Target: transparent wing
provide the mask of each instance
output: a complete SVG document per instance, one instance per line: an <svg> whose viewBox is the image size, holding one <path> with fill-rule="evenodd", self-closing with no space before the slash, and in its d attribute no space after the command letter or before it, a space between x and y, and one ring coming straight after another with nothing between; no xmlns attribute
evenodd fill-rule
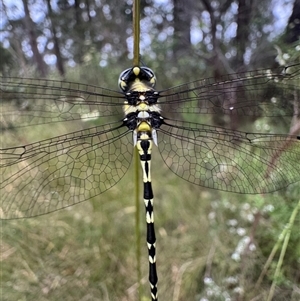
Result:
<svg viewBox="0 0 300 301"><path fill-rule="evenodd" d="M167 120L168 125L163 125L159 130L158 136L159 140L158 147L164 161L171 171L180 177L194 184L210 188L237 193L266 193L278 190L300 180L300 136L295 136L247 133L198 124L185 122Z"/></svg>
<svg viewBox="0 0 300 301"><path fill-rule="evenodd" d="M300 106L300 64L296 64L288 67L273 69L264 69L227 75L217 79L209 78L199 80L165 90L159 93L162 110L168 114L180 113L197 114L219 114L249 116L294 116Z"/></svg>
<svg viewBox="0 0 300 301"><path fill-rule="evenodd" d="M0 186L1 194L0 217L6 219L37 216L61 209L92 198L101 194L113 186L124 176L131 162L133 147L128 129L113 123L102 126L96 127L17 147L0 149L1 166L0 164L1 182Z"/></svg>
<svg viewBox="0 0 300 301"><path fill-rule="evenodd" d="M118 120L122 118L122 107L124 100L123 94L116 91L90 85L69 82L39 79L13 78L4 78L0 77L0 91L1 95L0 112L0 124L2 128L29 126L79 120L86 120L98 118L102 118L105 122L111 119L105 117L117 116Z"/></svg>
<svg viewBox="0 0 300 301"><path fill-rule="evenodd" d="M66 207L91 198L100 194L113 186L123 177L131 162L133 145L129 131L112 121L122 119L123 94L110 90L87 85L47 80L36 80L8 78L1 80L1 100L0 107L2 144L0 152L1 162L0 170L1 174L1 217L6 218L16 218L40 215ZM299 141L297 137L262 134L251 134L205 125L168 120L169 125L163 125L159 131L159 147L162 157L171 170L182 178L195 184L222 190L243 193L254 193L271 192L299 180ZM217 82L211 79L205 79L160 92L160 101L164 115L176 114L184 119L194 115L197 122L201 114L223 114L249 116L295 116L299 105L299 64L290 69L264 70L230 75ZM89 128L85 121L94 119L101 126ZM36 126L32 132L25 129L31 126ZM56 125L67 122L68 126L60 127ZM57 136L67 132L71 134Z"/></svg>

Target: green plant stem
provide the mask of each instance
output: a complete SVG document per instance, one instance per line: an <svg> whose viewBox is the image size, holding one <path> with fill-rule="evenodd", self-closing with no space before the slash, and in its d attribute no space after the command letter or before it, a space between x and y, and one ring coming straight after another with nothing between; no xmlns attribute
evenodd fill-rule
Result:
<svg viewBox="0 0 300 301"><path fill-rule="evenodd" d="M274 277L269 293L267 300L267 301L271 301L273 297L275 292L275 288L279 277L280 271L286 251L290 237L291 233L291 230L294 223L299 210L300 210L300 198L297 205L295 208L292 213L289 221L285 228L282 232L278 240L278 242L280 238L282 240L284 236L284 239L279 259L276 268L274 275Z"/></svg>
<svg viewBox="0 0 300 301"><path fill-rule="evenodd" d="M140 247L141 241L140 218L140 201L139 199L140 195L139 186L140 182L139 165L139 155L136 147L134 153L135 187L135 222L136 244L136 250L137 268L138 296L138 300L140 300L142 294L141 293L142 286L141 283L141 254ZM134 51L133 66L139 66L139 58L140 36L140 0L134 0L133 7L133 22L134 44Z"/></svg>
<svg viewBox="0 0 300 301"><path fill-rule="evenodd" d="M134 54L133 65L135 66L139 66L139 58L140 48L139 50L140 44L140 1L138 0L134 0L133 7L133 23L134 43Z"/></svg>

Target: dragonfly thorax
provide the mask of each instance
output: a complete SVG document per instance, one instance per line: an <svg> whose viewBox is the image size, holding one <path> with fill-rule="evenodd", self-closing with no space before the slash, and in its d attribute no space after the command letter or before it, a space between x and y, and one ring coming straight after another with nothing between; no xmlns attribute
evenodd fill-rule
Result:
<svg viewBox="0 0 300 301"><path fill-rule="evenodd" d="M157 102L159 94L154 88L156 82L156 78L152 70L146 67L133 67L122 72L119 78L119 87L124 92L126 100L125 99L123 109L125 116L123 122L129 129L133 131L133 136L134 146L140 140L153 140L156 145L157 143L156 129L160 127L163 122L163 118L160 114L160 108Z"/></svg>
<svg viewBox="0 0 300 301"><path fill-rule="evenodd" d="M153 140L157 146L157 137L156 130L164 123L164 119L159 112L155 111L140 111L136 110L138 111L128 113L123 120L123 124L128 127L128 129L133 131L133 141L135 146L139 139L145 139L145 135L147 135L149 140Z"/></svg>

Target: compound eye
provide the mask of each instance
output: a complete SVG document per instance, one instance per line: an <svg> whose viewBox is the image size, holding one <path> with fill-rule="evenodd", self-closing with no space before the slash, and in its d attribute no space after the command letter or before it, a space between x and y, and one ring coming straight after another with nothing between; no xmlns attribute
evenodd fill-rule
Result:
<svg viewBox="0 0 300 301"><path fill-rule="evenodd" d="M150 68L146 67L135 67L133 68L129 68L125 70L120 74L118 82L119 87L123 92L127 92L130 87L129 87L131 82L135 81L137 79L145 83L147 86L154 87L156 83L156 78L153 71Z"/></svg>
<svg viewBox="0 0 300 301"><path fill-rule="evenodd" d="M127 83L128 81L128 77L131 72L132 68L129 68L127 69L122 72L121 73L118 80L118 84L120 89L125 92L126 91L128 87Z"/></svg>
<svg viewBox="0 0 300 301"><path fill-rule="evenodd" d="M155 86L156 82L156 77L154 73L150 68L146 67L141 67L141 68L145 73L146 75L147 73L148 80L152 88Z"/></svg>

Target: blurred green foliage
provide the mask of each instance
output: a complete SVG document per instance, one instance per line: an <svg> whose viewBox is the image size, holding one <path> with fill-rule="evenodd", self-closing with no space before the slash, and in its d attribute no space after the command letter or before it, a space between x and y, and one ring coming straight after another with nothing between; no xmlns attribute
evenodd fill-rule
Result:
<svg viewBox="0 0 300 301"><path fill-rule="evenodd" d="M157 257L160 300L184 301L267 300L279 254L272 260L272 264L259 287L255 286L261 272L278 237L288 223L290 216L299 201L300 189L299 183L290 186L285 190L268 195L240 195L220 192L197 187L177 177L161 161L158 152L154 149L153 160L153 181L155 200L155 220L157 232ZM24 300L53 301L70 300L129 301L138 300L138 287L136 271L136 239L134 235L134 173L132 167L120 182L104 194L101 202L95 199L46 216L22 220L1 221L1 296L1 301ZM95 22L92 29L103 34L103 40L94 46L88 33L76 28L79 37L86 35L85 44L72 42L71 52L76 65L67 66L65 76L59 76L55 68L50 69L48 77L54 79L62 79L110 88L116 90L119 73L131 64L127 49L122 48L131 34L128 30L131 18L128 11L120 24L113 19L107 24L105 15L100 23ZM158 77L158 89L166 88L192 80L216 75L216 70L212 67L215 62L209 50L211 43L206 41L193 46L188 54L174 60L171 39L159 40L157 35L171 25L166 21L171 11L154 4L155 12L154 16L145 8L153 6L153 1L145 1L143 14L147 17L163 15L165 22L152 24L152 40L151 49L144 49L142 60L155 71ZM266 67L277 55L279 60L299 62L299 43L287 44L279 39L270 43L262 29L271 16L268 10L266 21L256 18L252 30L252 40L248 41L252 48L252 56L246 68ZM291 228L291 236L273 301L299 301L300 265L300 214ZM9 52L1 47L0 70L3 74L37 76L32 57L25 55L26 69L18 62L23 61L12 46ZM68 9L55 17L64 34L62 39L66 48L72 25L72 11ZM142 247L142 294L139 299L143 301L149 300L148 276L148 260L146 254L146 242ZM220 69L226 73L236 69L232 47L233 41L229 40L217 48L229 56L230 69L225 63ZM25 134L38 140L46 139L53 132L61 132L59 125L44 128L38 132L34 129L27 129ZM278 132L287 133L287 125L275 120L272 124ZM104 50L107 39L111 38L111 32L115 32L113 41L114 51ZM15 140L13 132L0 133L3 141ZM127 32L124 36L117 34L122 25ZM141 227L145 233L143 212L141 212ZM11 25L19 29L21 24L16 22ZM199 22L204 31L208 24ZM223 20L224 31L229 23ZM130 6L125 2L122 12ZM23 32L16 31L20 40ZM265 124L265 120L259 119L258 124ZM64 62L72 60L67 54ZM261 1L265 8L269 1ZM51 53L46 46L45 54ZM13 35L10 40L19 40ZM105 65L99 64L104 59Z"/></svg>

